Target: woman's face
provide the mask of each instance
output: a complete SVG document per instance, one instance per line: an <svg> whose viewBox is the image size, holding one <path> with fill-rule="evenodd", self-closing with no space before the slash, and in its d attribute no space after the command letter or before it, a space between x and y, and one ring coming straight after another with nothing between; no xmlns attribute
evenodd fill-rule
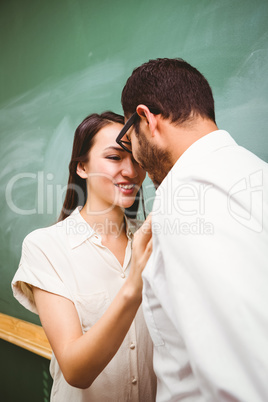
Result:
<svg viewBox="0 0 268 402"><path fill-rule="evenodd" d="M97 211L101 213L107 212L111 207L118 206L122 208L128 208L133 204L136 195L145 177L145 172L133 158L132 154L125 151L117 144L115 140L122 127L120 123L111 123L103 128L95 135L93 145L89 153L89 161L82 166L84 172L82 177L87 179L89 208L93 211ZM77 172L79 173L80 166Z"/></svg>

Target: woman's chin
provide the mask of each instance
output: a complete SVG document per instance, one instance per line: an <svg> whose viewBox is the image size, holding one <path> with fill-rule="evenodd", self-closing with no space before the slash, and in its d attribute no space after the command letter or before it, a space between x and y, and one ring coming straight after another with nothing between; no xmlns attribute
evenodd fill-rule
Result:
<svg viewBox="0 0 268 402"><path fill-rule="evenodd" d="M124 209L130 208L134 203L135 199L135 198L132 200L125 201L121 203L120 204L119 206Z"/></svg>

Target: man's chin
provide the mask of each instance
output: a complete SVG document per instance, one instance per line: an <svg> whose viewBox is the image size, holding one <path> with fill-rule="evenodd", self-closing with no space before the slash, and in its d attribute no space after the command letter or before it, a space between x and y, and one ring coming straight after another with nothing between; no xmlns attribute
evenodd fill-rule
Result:
<svg viewBox="0 0 268 402"><path fill-rule="evenodd" d="M148 176L153 183L156 190L158 188L161 183L159 183L159 182L155 177L155 176L148 173Z"/></svg>

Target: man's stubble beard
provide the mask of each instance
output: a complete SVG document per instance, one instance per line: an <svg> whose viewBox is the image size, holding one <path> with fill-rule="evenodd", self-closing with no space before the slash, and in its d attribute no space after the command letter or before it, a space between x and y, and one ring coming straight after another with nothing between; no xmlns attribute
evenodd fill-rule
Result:
<svg viewBox="0 0 268 402"><path fill-rule="evenodd" d="M171 159L170 153L161 149L154 145L152 146L144 135L139 129L137 135L139 145L139 149L136 154L137 160L144 168L147 172L150 178L153 182L156 188L159 186L173 166Z"/></svg>

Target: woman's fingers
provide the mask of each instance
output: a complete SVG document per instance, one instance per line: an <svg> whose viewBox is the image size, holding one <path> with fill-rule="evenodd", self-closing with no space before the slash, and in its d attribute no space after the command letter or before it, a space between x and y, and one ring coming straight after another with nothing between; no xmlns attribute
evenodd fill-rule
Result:
<svg viewBox="0 0 268 402"><path fill-rule="evenodd" d="M134 243L133 248L135 245L138 249L139 246L141 249L144 248L144 251L148 243L152 237L151 217L151 216L150 214L147 218L143 224L135 234L134 237Z"/></svg>
<svg viewBox="0 0 268 402"><path fill-rule="evenodd" d="M151 215L149 215L146 220L140 228L135 234L134 236L133 247L133 261L135 264L135 266L137 262L138 267L142 270L143 270L151 254L152 250L152 236L151 219Z"/></svg>

